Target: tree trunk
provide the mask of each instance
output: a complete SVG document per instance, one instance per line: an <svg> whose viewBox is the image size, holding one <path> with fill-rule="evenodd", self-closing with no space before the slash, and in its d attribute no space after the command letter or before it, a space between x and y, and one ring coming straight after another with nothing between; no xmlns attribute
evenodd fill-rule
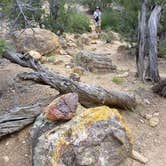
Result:
<svg viewBox="0 0 166 166"><path fill-rule="evenodd" d="M136 58L137 70L138 77L143 81L144 79L144 62L145 52L146 38L147 24L146 20L147 14L147 0L144 0L144 1L142 5L141 11L139 15L138 28L138 46L137 50L138 49Z"/></svg>
<svg viewBox="0 0 166 166"><path fill-rule="evenodd" d="M26 126L32 123L33 123L36 118L41 112L42 108L46 106L56 98L54 97L52 97L47 99L42 100L39 102L35 104L29 106L23 107L17 107L17 111L13 111L13 113L11 109L11 112L1 115L0 116L0 139L4 136L18 131L22 129Z"/></svg>
<svg viewBox="0 0 166 166"><path fill-rule="evenodd" d="M148 63L146 71L146 79L151 80L153 82L158 82L160 79L158 68L157 55L158 52L157 47L157 38L158 40L157 34L158 26L161 14L161 10L162 10L161 6L157 5L156 5L153 10L150 16L148 23L148 32L149 34L148 38L149 46L149 54Z"/></svg>
<svg viewBox="0 0 166 166"><path fill-rule="evenodd" d="M136 107L136 102L134 98L122 92L111 91L111 92L106 90L101 87L96 86L92 86L81 82L77 82L73 81L68 78L63 76L56 73L53 73L49 71L45 68L36 60L32 57L28 55L24 55L16 53L9 52L5 52L3 56L8 59L23 66L32 68L37 72L33 73L27 73L29 74L24 73L21 78L37 81L39 81L52 87L58 90L61 94L72 92L76 92L79 96L79 100L81 104L87 107L102 105L107 105L111 107L119 107L125 109L132 109Z"/></svg>

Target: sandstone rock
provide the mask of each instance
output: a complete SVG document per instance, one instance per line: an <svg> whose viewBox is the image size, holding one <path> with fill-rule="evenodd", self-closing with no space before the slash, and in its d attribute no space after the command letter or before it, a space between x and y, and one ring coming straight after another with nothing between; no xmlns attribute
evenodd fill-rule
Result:
<svg viewBox="0 0 166 166"><path fill-rule="evenodd" d="M66 94L56 99L45 108L44 111L45 117L49 120L53 121L62 120L68 120L72 119L72 118L75 114L76 109L77 107L78 99L78 95L75 93L68 93L70 94Z"/></svg>
<svg viewBox="0 0 166 166"><path fill-rule="evenodd" d="M152 127L156 127L157 126L159 122L159 118L157 117L152 117L149 121L150 126Z"/></svg>
<svg viewBox="0 0 166 166"><path fill-rule="evenodd" d="M83 47L85 45L89 45L90 43L90 39L88 35L86 34L82 34L82 36L81 37L77 39L77 44L79 47Z"/></svg>
<svg viewBox="0 0 166 166"><path fill-rule="evenodd" d="M42 56L39 52L32 50L27 53L27 54L31 55L33 57L38 60L42 60Z"/></svg>
<svg viewBox="0 0 166 166"><path fill-rule="evenodd" d="M33 50L38 52L42 55L48 54L54 51L57 52L55 51L59 52L60 45L58 36L55 35L55 34L48 30L37 28L33 28L33 30L30 28L23 30L14 32L12 36L13 39L17 49L17 52L24 53L29 52L27 51Z"/></svg>
<svg viewBox="0 0 166 166"><path fill-rule="evenodd" d="M150 114L146 114L145 117L148 121L149 120L152 118L152 115Z"/></svg>
<svg viewBox="0 0 166 166"><path fill-rule="evenodd" d="M39 137L38 142L34 148L33 161L33 166L44 166L48 165L53 166L79 166L83 165L90 166L116 166L122 162L128 157L131 156L132 148L132 139L130 131L127 126L124 120L118 112L117 110L103 106L101 107L93 108L86 110L75 117L70 121L66 123L56 127L48 132L45 133Z"/></svg>
<svg viewBox="0 0 166 166"><path fill-rule="evenodd" d="M84 50L82 51L77 54L76 55L74 59L77 66L81 66L82 67L86 70L92 72L99 73L103 73L114 72L116 70L116 66L112 64L112 60L111 59L108 55L109 54L96 53Z"/></svg>
<svg viewBox="0 0 166 166"><path fill-rule="evenodd" d="M79 66L75 66L74 68L73 66L72 72L75 73L76 73L80 76L84 75L85 70L81 67Z"/></svg>
<svg viewBox="0 0 166 166"><path fill-rule="evenodd" d="M125 78L129 76L129 73L127 72L125 72L122 74L117 75L117 77L121 78Z"/></svg>
<svg viewBox="0 0 166 166"><path fill-rule="evenodd" d="M91 43L92 44L97 44L97 41L96 40L92 40Z"/></svg>

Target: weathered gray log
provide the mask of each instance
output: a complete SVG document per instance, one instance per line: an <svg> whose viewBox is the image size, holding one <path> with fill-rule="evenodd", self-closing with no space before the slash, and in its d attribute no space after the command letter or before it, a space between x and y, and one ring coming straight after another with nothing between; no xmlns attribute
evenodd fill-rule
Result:
<svg viewBox="0 0 166 166"><path fill-rule="evenodd" d="M147 19L147 0L144 0L143 5L142 3L141 11L139 15L138 22L138 37L137 41L138 45L136 58L137 70L138 77L143 81L144 79L144 62L145 52L146 40L147 42L146 38L147 24L146 17Z"/></svg>
<svg viewBox="0 0 166 166"><path fill-rule="evenodd" d="M22 129L26 126L34 122L35 118L41 113L42 108L50 103L55 97L53 97L46 99L42 100L39 102L30 106L22 107L18 107L13 111L12 109L10 112L0 116L0 139L4 136L18 131Z"/></svg>
<svg viewBox="0 0 166 166"><path fill-rule="evenodd" d="M148 64L146 70L145 78L152 81L153 82L158 82L160 79L158 68L157 55L158 54L157 45L158 41L157 43L158 38L157 34L158 30L158 26L160 19L161 13L163 8L166 4L166 0L165 0L160 4L162 5L156 5L152 11L148 22L148 33L149 49L149 53Z"/></svg>
<svg viewBox="0 0 166 166"><path fill-rule="evenodd" d="M116 70L116 66L112 64L112 60L111 59L108 55L109 54L99 53L101 54L97 53L91 52L83 50L83 51L80 52L76 55L75 60L76 65L83 67L84 69L91 72L100 73L105 73L112 72Z"/></svg>
<svg viewBox="0 0 166 166"><path fill-rule="evenodd" d="M117 107L125 109L134 109L136 106L136 102L135 98L130 96L127 94L122 92L112 91L108 91L103 88L98 86L94 86L90 85L80 82L73 81L68 78L63 76L59 74L50 72L49 70L45 68L36 60L32 57L28 55L22 55L15 53L13 53L9 51L5 52L3 56L8 59L15 63L17 63L23 66L27 67L27 66L35 70L37 72L29 73L23 73L21 77L25 79L37 81L41 82L45 84L49 85L57 90L62 94L68 93L71 92L75 92L78 94L80 103L85 106L87 107L99 105L107 105L111 107Z"/></svg>
<svg viewBox="0 0 166 166"><path fill-rule="evenodd" d="M152 87L153 92L156 93L161 96L166 98L166 79L165 79L163 80L162 80L157 84Z"/></svg>

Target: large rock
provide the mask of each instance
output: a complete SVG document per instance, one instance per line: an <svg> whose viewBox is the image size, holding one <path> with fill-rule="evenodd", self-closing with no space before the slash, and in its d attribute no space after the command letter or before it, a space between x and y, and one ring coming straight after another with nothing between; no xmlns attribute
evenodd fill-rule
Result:
<svg viewBox="0 0 166 166"><path fill-rule="evenodd" d="M39 137L38 142L34 148L33 159L33 165L36 166L86 166L116 166L130 156L132 151L132 138L129 130L124 120L118 112L117 110L103 106L101 107L93 108L85 110L75 117L70 121L66 123L56 127L50 131L45 133Z"/></svg>
<svg viewBox="0 0 166 166"><path fill-rule="evenodd" d="M97 53L91 52L84 50L80 52L75 56L74 62L75 60L76 65L83 67L84 69L91 72L102 73L112 72L116 70L116 66L112 64L112 60L111 59L108 55L108 54Z"/></svg>
<svg viewBox="0 0 166 166"><path fill-rule="evenodd" d="M23 30L14 32L12 36L13 39L16 46L17 52L21 53L25 53L30 51L31 50L37 51L38 52L42 55L48 54L54 51L57 52L59 52L60 45L59 42L59 38L55 34L48 30L37 28L33 28L33 30L30 28Z"/></svg>

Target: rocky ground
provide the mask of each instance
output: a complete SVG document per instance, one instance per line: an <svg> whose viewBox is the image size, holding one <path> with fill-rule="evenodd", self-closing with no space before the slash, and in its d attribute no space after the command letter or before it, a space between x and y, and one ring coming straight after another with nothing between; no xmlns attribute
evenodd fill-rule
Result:
<svg viewBox="0 0 166 166"><path fill-rule="evenodd" d="M166 115L165 111L166 107L166 100L152 93L151 88L152 84L148 83L142 84L135 76L136 69L134 56L130 55L127 50L121 49L127 44L121 41L117 38L110 43L106 43L101 40L96 38L94 32L93 33L85 34L78 36L71 34L66 34L67 44L63 40L62 42L66 48L58 54L52 53L49 57L45 57L43 61L44 65L48 67L50 70L58 72L66 76L70 76L74 69L70 67L71 61L76 53L83 49L89 51L93 51L97 53L107 53L117 67L117 71L112 73L97 74L86 71L81 75L81 81L87 83L101 86L108 90L116 90L125 91L129 93L134 94L139 104L136 110L128 111L120 110L120 112L125 118L132 132L135 141L134 148L149 159L149 160L146 166L165 166L166 164L166 124ZM15 75L20 72L29 70L7 61L1 60L0 63L0 86L1 90L0 97L0 114L2 114L6 111L9 111L19 105L29 105L41 99L56 95L59 93L48 86L40 85L30 82L18 82L15 87ZM30 126L19 132L5 138L0 142L0 166L31 166L31 155L29 133ZM159 59L159 63L160 73L162 77L166 77L165 70L166 61L163 59ZM121 165L123 166L141 166L142 164L136 161L130 159ZM115 80L120 77L120 82ZM81 38L81 41L77 40Z"/></svg>

